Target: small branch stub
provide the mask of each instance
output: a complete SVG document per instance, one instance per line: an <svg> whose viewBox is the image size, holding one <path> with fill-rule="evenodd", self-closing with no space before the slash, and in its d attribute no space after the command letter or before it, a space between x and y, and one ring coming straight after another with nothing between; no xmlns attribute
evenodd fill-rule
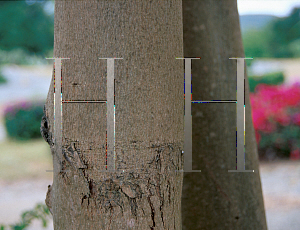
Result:
<svg viewBox="0 0 300 230"><path fill-rule="evenodd" d="M48 190L46 196L45 202L46 204L49 209L50 212L53 216L52 209L52 200L51 196L52 186L50 185L48 185Z"/></svg>
<svg viewBox="0 0 300 230"><path fill-rule="evenodd" d="M40 131L41 135L45 141L49 144L51 149L53 148L54 144L52 138L52 133L50 131L50 127L49 123L48 118L46 115L46 110L44 105L44 114L42 118L41 123ZM52 152L53 154L53 151Z"/></svg>

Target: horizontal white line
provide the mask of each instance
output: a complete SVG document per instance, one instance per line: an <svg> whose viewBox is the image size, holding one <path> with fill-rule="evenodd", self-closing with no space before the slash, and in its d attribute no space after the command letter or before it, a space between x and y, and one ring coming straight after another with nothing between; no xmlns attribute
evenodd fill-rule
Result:
<svg viewBox="0 0 300 230"><path fill-rule="evenodd" d="M106 101L62 101L62 103L106 103Z"/></svg>
<svg viewBox="0 0 300 230"><path fill-rule="evenodd" d="M48 59L58 59L56 58L65 59L71 59L69 58L63 58L57 57L55 58L45 58Z"/></svg>
<svg viewBox="0 0 300 230"><path fill-rule="evenodd" d="M97 58L100 59L124 59L122 58L118 58L112 57L114 58Z"/></svg>
<svg viewBox="0 0 300 230"><path fill-rule="evenodd" d="M180 57L176 58L177 59L186 59L189 57L183 58L178 58ZM190 59L200 59L202 58L188 58Z"/></svg>
<svg viewBox="0 0 300 230"><path fill-rule="evenodd" d="M241 58L244 59L254 59L252 58L246 58L238 57L235 57L231 58L228 59L239 59Z"/></svg>
<svg viewBox="0 0 300 230"><path fill-rule="evenodd" d="M220 103L218 102L224 103L222 102L227 103L237 103L237 101L190 101L193 103L205 103L216 102Z"/></svg>

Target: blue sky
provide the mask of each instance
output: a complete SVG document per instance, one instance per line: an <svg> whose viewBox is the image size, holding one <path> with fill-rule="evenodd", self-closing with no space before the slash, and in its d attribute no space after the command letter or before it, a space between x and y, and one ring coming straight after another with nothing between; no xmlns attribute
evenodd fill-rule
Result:
<svg viewBox="0 0 300 230"><path fill-rule="evenodd" d="M250 14L265 14L272 15L280 17L284 17L289 15L293 8L297 6L300 7L300 0L237 0L239 14L241 15Z"/></svg>
<svg viewBox="0 0 300 230"><path fill-rule="evenodd" d="M237 0L239 14L241 15L250 14L267 14L282 17L288 16L292 10L296 6L300 7L300 0ZM53 2L49 1L47 5L46 3L45 10L49 13L53 13L54 9L54 5ZM26 1L30 2L29 0Z"/></svg>
<svg viewBox="0 0 300 230"><path fill-rule="evenodd" d="M241 15L250 14L267 14L276 16L280 17L284 17L289 15L293 8L297 6L300 7L300 0L237 0L239 14ZM47 5L46 3L45 10L49 13L53 13L54 10L54 6L53 2L49 1ZM27 1L30 3L30 1L28 0Z"/></svg>

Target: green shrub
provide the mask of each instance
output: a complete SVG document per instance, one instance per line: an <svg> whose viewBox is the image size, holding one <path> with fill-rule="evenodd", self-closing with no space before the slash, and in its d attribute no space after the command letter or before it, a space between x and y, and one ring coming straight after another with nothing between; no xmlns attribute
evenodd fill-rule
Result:
<svg viewBox="0 0 300 230"><path fill-rule="evenodd" d="M292 146L299 148L299 140L298 142L300 135L300 127L295 125L283 126L278 125L277 127L277 131L272 133L261 133L261 139L259 143L259 152L263 152L265 153L268 149L272 149L275 154L276 152L276 156L277 156L281 158L289 158L293 149Z"/></svg>
<svg viewBox="0 0 300 230"><path fill-rule="evenodd" d="M0 75L0 84L3 84L7 82L7 79L5 78L4 77L1 73Z"/></svg>
<svg viewBox="0 0 300 230"><path fill-rule="evenodd" d="M6 106L4 113L4 120L7 133L9 138L19 140L26 140L41 137L40 131L40 127L41 121L43 114L43 103L20 102L14 105Z"/></svg>
<svg viewBox="0 0 300 230"><path fill-rule="evenodd" d="M41 220L42 222L42 228L46 228L49 220L50 217L51 219L51 215L50 212L48 208L45 204L41 203L40 203L36 205L34 209L26 211L21 214L21 221L15 224L12 224L9 226L11 230L25 230L31 224L32 220L37 219ZM7 229L5 225L0 225L0 230L5 230Z"/></svg>
<svg viewBox="0 0 300 230"><path fill-rule="evenodd" d="M283 72L275 72L267 74L260 76L248 76L250 92L254 92L255 91L255 87L259 84L275 85L279 85L283 83L285 78Z"/></svg>

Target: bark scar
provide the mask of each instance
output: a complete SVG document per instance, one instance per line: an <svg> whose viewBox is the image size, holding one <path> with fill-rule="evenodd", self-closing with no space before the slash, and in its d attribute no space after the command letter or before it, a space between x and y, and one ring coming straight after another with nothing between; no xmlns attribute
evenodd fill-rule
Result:
<svg viewBox="0 0 300 230"><path fill-rule="evenodd" d="M41 121L40 131L41 135L43 138L49 145L51 149L51 153L53 154L54 152L53 150L54 146L53 139L52 141L53 136L51 132L50 131L50 126L48 118L46 114L46 111L45 104L43 110L44 110L44 114Z"/></svg>
<svg viewBox="0 0 300 230"><path fill-rule="evenodd" d="M51 195L52 187L51 185L48 185L48 190L46 196L45 202L51 214L53 215L52 210L52 199Z"/></svg>
<svg viewBox="0 0 300 230"><path fill-rule="evenodd" d="M86 168L88 167L84 164L83 163L80 157L80 153L81 154L77 148L75 147L75 143L71 143L71 145L66 147L64 147L62 148L62 152L64 156L64 157L75 169L79 169Z"/></svg>
<svg viewBox="0 0 300 230"><path fill-rule="evenodd" d="M151 196L152 196L150 188L150 179L148 179L148 189L150 194L147 196L147 199L150 206L151 212L152 224L153 225L149 227L151 228L149 229L154 230L155 224L155 210L152 202L151 201Z"/></svg>

